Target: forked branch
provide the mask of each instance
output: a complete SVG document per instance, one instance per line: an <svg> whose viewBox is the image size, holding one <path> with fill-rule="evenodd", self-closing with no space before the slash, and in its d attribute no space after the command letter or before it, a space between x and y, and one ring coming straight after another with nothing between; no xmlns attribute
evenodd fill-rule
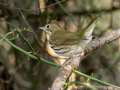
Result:
<svg viewBox="0 0 120 90"><path fill-rule="evenodd" d="M78 68L80 62L91 52L103 46L104 45L109 43L119 38L120 36L120 29L116 30L112 30L111 32L106 32L104 35L97 39L92 40L86 47L87 48L83 48L83 50L81 50L77 49L81 47L77 46L76 46L74 50L72 51L73 53L74 54L70 56L70 57L60 69L58 75L55 79L52 85L50 90L62 90L64 89L64 85L66 81L69 77L74 69L77 68Z"/></svg>

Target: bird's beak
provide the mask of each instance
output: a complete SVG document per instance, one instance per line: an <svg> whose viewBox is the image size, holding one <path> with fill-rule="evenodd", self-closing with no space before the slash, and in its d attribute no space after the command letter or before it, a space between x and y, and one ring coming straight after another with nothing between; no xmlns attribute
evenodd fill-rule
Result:
<svg viewBox="0 0 120 90"><path fill-rule="evenodd" d="M39 27L40 30L46 31L44 27Z"/></svg>

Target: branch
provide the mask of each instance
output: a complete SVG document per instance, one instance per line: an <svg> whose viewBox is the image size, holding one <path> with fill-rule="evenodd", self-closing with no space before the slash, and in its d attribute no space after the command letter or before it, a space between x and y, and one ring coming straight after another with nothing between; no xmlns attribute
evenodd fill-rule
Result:
<svg viewBox="0 0 120 90"><path fill-rule="evenodd" d="M110 43L110 42L115 40L119 38L120 36L120 29L116 30L114 30L110 32L106 32L103 36L97 39L91 41L87 47L82 50L82 51L78 49L81 47L77 46L76 47L73 51L72 50L73 54L71 56L60 69L60 70L57 77L56 78L53 83L51 87L51 90L62 90L64 89L64 85L66 81L69 77L74 69L78 67L80 62L82 61L80 60L84 60L82 59L91 52L101 47L106 44Z"/></svg>
<svg viewBox="0 0 120 90"><path fill-rule="evenodd" d="M119 89L114 87L108 86L99 86L101 87L96 87L95 90L119 90ZM90 88L86 87L80 87L76 88L71 89L73 90L92 90Z"/></svg>

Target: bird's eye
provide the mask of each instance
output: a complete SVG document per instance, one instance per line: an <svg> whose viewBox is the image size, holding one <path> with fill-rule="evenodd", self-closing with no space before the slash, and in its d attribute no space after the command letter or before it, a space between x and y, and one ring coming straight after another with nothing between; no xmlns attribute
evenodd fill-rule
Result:
<svg viewBox="0 0 120 90"><path fill-rule="evenodd" d="M52 25L48 24L47 23L46 28L49 32L52 32L51 27L51 26Z"/></svg>
<svg viewBox="0 0 120 90"><path fill-rule="evenodd" d="M49 23L48 25L46 25L47 30L50 26Z"/></svg>

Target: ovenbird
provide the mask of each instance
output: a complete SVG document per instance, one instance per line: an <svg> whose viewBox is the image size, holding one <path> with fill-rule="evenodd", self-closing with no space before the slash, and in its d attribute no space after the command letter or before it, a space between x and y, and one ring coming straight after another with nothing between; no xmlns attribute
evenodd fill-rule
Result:
<svg viewBox="0 0 120 90"><path fill-rule="evenodd" d="M69 47L71 47L73 45L80 45L81 40L85 40L91 38L92 38L91 35L95 27L96 20L95 20L90 24L89 24L87 28L84 30L79 30L76 32L70 32L65 30L58 25L54 23L48 24L42 27L39 28L42 30L43 30L43 34L42 34L44 38L43 40L45 44L45 47L47 52L50 56L55 57L53 58L58 60L54 60L56 63L61 64L63 63L67 57L68 56L63 56L65 52L69 52ZM81 44L81 46L85 46L83 45ZM61 62L62 60L63 62Z"/></svg>

